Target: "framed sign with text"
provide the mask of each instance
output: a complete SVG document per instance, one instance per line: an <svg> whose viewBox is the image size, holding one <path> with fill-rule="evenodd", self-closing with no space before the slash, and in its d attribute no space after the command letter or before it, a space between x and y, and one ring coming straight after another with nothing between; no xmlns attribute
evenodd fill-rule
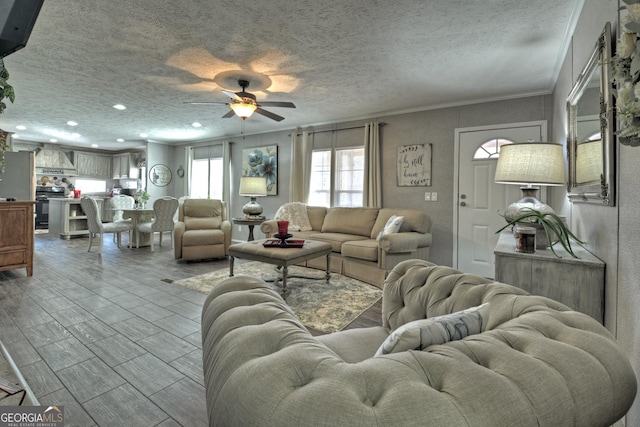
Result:
<svg viewBox="0 0 640 427"><path fill-rule="evenodd" d="M171 182L172 178L172 174L171 169L167 166L163 164L155 164L149 171L149 178L150 182L157 186L161 187L166 186Z"/></svg>
<svg viewBox="0 0 640 427"><path fill-rule="evenodd" d="M417 144L415 145L409 145L399 146L397 156L397 186L431 186L431 166L432 144Z"/></svg>

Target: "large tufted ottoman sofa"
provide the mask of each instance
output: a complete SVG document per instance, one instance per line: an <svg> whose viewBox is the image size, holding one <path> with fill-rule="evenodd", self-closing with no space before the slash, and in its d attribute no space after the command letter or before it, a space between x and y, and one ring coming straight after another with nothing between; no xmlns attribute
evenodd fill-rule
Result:
<svg viewBox="0 0 640 427"><path fill-rule="evenodd" d="M619 349L610 333L594 319L547 298L531 295L517 288L420 260L401 262L390 274L384 286L382 326L347 330L317 337L310 334L276 292L261 280L247 276L235 276L215 287L205 302L202 316L203 359L209 420L211 426L483 426L487 427L514 426L608 426L625 415L636 395L636 379L629 362ZM389 332L410 321L459 311L488 302L488 312L480 333L441 345L433 345L422 351L412 350L378 356L374 354Z"/></svg>

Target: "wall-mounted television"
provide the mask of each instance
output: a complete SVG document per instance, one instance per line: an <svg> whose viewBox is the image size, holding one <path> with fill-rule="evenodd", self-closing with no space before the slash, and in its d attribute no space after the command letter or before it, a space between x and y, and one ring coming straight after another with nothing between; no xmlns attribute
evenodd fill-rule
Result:
<svg viewBox="0 0 640 427"><path fill-rule="evenodd" d="M2 0L0 3L0 57L4 57L24 47L30 35L44 0Z"/></svg>

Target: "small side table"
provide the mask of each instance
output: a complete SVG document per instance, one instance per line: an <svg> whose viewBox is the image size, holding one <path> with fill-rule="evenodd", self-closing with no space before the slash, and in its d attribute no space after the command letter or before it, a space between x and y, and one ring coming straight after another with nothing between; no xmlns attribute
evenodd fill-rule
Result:
<svg viewBox="0 0 640 427"><path fill-rule="evenodd" d="M234 224L241 225L247 225L249 228L249 236L247 241L251 241L255 240L254 237L253 231L255 226L258 225L262 224L263 222L267 220L267 218L261 219L239 218L232 218Z"/></svg>

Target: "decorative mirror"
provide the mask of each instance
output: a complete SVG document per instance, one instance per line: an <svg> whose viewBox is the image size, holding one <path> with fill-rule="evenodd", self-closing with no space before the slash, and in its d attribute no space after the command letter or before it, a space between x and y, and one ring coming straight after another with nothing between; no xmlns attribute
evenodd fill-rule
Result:
<svg viewBox="0 0 640 427"><path fill-rule="evenodd" d="M160 187L168 185L172 179L172 173L169 167L163 164L156 164L150 168L149 173L149 181L155 185Z"/></svg>
<svg viewBox="0 0 640 427"><path fill-rule="evenodd" d="M614 170L615 160L613 128L614 124L612 84L609 79L609 65L612 53L611 44L611 23L607 22L586 65L580 74L567 99L568 127L567 151L569 168L568 197L573 202L594 203L613 207L615 203L615 181Z"/></svg>

